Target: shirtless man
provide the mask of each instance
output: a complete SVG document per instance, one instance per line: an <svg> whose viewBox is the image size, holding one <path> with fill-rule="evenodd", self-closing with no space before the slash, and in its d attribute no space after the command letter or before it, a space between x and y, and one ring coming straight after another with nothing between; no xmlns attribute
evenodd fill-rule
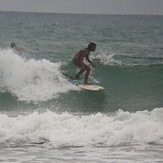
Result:
<svg viewBox="0 0 163 163"><path fill-rule="evenodd" d="M96 44L92 42L90 43L89 43L88 47L79 51L80 52L76 53L73 59L73 63L77 66L81 68L79 72L76 74L75 79L79 79L80 75L86 71L85 75L84 84L84 85L88 85L91 83L88 83L88 77L90 73L90 67L86 64L84 63L84 59L85 59L93 66L91 67L95 67L95 66L91 61L89 58L89 55L92 50L94 52L96 49Z"/></svg>
<svg viewBox="0 0 163 163"><path fill-rule="evenodd" d="M18 52L20 53L27 50L23 49L25 48L17 47L15 43L11 43L11 45L10 45L12 49L16 52Z"/></svg>

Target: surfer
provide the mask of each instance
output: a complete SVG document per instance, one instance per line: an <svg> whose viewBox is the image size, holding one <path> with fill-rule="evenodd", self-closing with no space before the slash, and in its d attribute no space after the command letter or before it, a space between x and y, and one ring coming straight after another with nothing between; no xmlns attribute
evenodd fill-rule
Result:
<svg viewBox="0 0 163 163"><path fill-rule="evenodd" d="M75 75L75 79L80 79L80 75L86 71L85 75L84 84L85 85L90 85L90 83L88 83L88 77L90 73L90 66L88 66L88 65L84 63L84 59L85 59L93 66L91 67L95 67L95 65L93 64L89 58L89 55L92 50L94 52L96 49L96 44L92 42L90 43L89 43L87 48L80 50L78 53L77 52L73 58L73 63L77 66L81 68L79 72Z"/></svg>
<svg viewBox="0 0 163 163"><path fill-rule="evenodd" d="M26 51L24 48L18 47L17 47L15 43L11 43L10 45L11 49L12 49L16 52L22 53L21 52Z"/></svg>

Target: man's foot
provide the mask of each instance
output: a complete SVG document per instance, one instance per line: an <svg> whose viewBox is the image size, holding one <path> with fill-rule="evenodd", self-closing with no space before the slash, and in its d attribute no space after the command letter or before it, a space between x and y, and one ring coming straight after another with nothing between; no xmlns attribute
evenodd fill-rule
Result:
<svg viewBox="0 0 163 163"><path fill-rule="evenodd" d="M85 85L90 85L92 84L87 82L85 83L83 84Z"/></svg>

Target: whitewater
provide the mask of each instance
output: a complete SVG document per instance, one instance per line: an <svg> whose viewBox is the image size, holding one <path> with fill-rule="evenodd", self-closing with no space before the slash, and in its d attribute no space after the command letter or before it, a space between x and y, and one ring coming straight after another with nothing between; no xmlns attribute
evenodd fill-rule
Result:
<svg viewBox="0 0 163 163"><path fill-rule="evenodd" d="M1 80L0 85L3 92L7 91L14 95L19 99L17 100L29 102L31 101L35 102L40 101L46 101L50 99L55 98L61 93L65 93L72 89L77 89L77 87L76 87L66 80L61 73L60 70L61 63L53 63L45 59L39 60L31 59L27 59L22 57L15 53L10 49L7 50L4 49L0 50L0 62Z"/></svg>

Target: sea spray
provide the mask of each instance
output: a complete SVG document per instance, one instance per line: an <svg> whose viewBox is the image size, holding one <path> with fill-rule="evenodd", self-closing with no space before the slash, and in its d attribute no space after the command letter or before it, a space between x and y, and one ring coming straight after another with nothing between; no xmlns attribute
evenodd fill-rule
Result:
<svg viewBox="0 0 163 163"><path fill-rule="evenodd" d="M115 54L109 54L109 55L105 53L101 53L103 54L99 54L93 59L99 60L101 64L102 63L105 65L121 65L121 61L119 61L115 59L114 58Z"/></svg>

